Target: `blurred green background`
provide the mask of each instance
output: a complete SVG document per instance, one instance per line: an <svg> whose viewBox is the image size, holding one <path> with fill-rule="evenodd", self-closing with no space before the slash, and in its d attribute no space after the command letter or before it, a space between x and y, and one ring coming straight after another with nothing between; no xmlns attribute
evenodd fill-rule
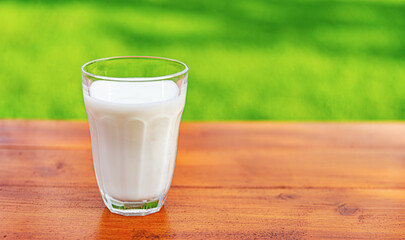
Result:
<svg viewBox="0 0 405 240"><path fill-rule="evenodd" d="M145 55L169 57L188 63L190 70L187 101L183 119L188 120L388 120L405 119L405 1L340 0L336 1L314 0L291 1L253 0L241 1L237 0L195 1L178 0L90 1L0 1L0 118L81 119L86 118L82 96L80 68L85 62L102 57L126 55Z"/></svg>

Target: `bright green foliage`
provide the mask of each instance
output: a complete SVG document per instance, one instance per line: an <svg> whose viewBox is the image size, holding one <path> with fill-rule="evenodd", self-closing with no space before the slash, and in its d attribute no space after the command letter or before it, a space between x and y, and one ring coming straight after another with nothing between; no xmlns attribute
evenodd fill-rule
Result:
<svg viewBox="0 0 405 240"><path fill-rule="evenodd" d="M103 57L126 55L145 55L169 57L183 61L190 66L188 93L183 120L262 120L388 120L405 118L405 1L349 0L330 1L320 0L285 1L275 0L220 0L188 1L184 0L82 1L62 0L34 1L10 1L0 1L0 118L86 119L81 88L80 66L87 61Z"/></svg>

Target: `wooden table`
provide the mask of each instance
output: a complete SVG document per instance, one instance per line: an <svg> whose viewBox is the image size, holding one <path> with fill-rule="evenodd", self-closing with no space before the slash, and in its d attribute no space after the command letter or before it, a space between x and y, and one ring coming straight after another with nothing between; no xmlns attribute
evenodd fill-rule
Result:
<svg viewBox="0 0 405 240"><path fill-rule="evenodd" d="M160 212L144 217L126 217L110 213L104 206L96 182L93 170L89 133L87 122L65 121L18 121L4 120L0 122L0 239L191 239L299 239L322 238L361 239L389 238L405 240L405 123L268 123L264 122L182 123L179 142L179 150L174 177L167 201Z"/></svg>

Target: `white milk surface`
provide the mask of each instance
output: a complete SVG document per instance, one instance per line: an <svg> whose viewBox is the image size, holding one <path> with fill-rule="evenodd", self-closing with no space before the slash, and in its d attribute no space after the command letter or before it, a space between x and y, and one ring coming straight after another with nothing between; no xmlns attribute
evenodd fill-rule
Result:
<svg viewBox="0 0 405 240"><path fill-rule="evenodd" d="M156 198L165 193L170 186L176 158L178 133L181 117L185 101L186 85L181 91L175 83L171 81L141 82L94 81L88 90L90 95L84 93L84 99L90 128L94 166L99 187L102 193L106 194L117 200L124 201L136 201Z"/></svg>

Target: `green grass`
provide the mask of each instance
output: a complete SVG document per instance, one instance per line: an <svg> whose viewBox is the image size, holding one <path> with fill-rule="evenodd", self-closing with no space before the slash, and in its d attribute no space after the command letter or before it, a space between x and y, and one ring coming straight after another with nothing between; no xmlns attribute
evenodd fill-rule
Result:
<svg viewBox="0 0 405 240"><path fill-rule="evenodd" d="M405 118L405 1L349 0L332 1L316 0L288 1L254 0L238 1L232 0L210 1L162 0L112 1L0 1L0 118L86 119L82 96L80 68L87 61L102 57L126 55L147 55L168 57L184 61L190 68L188 91L184 120L238 120L242 119L297 120L389 120Z"/></svg>

